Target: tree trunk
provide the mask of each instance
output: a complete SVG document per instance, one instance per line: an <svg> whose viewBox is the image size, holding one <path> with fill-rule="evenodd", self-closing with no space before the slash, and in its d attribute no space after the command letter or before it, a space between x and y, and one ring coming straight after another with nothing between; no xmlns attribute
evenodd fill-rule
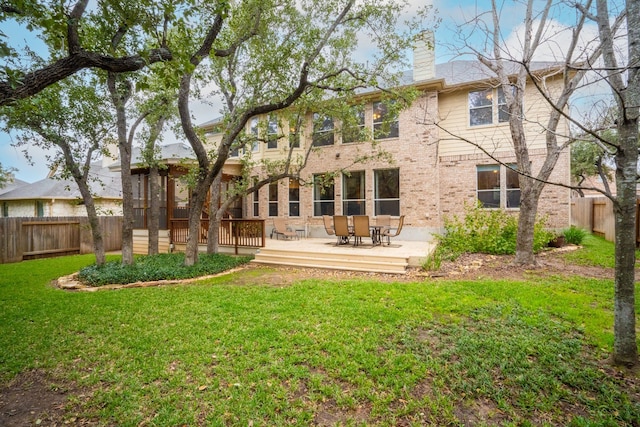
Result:
<svg viewBox="0 0 640 427"><path fill-rule="evenodd" d="M87 175L81 171L74 159L69 145L66 141L61 140L55 144L62 150L66 166L77 184L83 200L87 214L89 224L91 228L93 247L97 265L104 265L106 261L106 257L102 231L98 217L92 193L87 182ZM89 159L91 156L91 151L87 155Z"/></svg>
<svg viewBox="0 0 640 427"><path fill-rule="evenodd" d="M151 255L159 254L159 232L160 210L160 187L158 166L154 164L151 166L149 176L149 182L150 202L147 226L148 232L148 254Z"/></svg>
<svg viewBox="0 0 640 427"><path fill-rule="evenodd" d="M219 208L220 202L220 188L222 177L222 173L216 175L211 188L210 209L210 218L207 236L207 254L219 253L219 237L220 223L223 213Z"/></svg>
<svg viewBox="0 0 640 427"><path fill-rule="evenodd" d="M135 221L133 206L133 196L131 176L131 148L128 142L127 135L127 126L125 106L126 99L130 96L130 87L126 84L119 88L117 82L117 75L114 73L108 73L108 86L115 109L117 117L117 130L121 172L123 221L122 230L122 264L127 265L133 264L133 229Z"/></svg>
<svg viewBox="0 0 640 427"><path fill-rule="evenodd" d="M636 338L635 299L635 239L636 211L637 164L638 160L638 129L637 119L619 124L618 129L621 148L616 156L616 180L617 194L615 206L615 287L614 328L614 343L613 362L619 365L634 366L638 360L638 355Z"/></svg>
<svg viewBox="0 0 640 427"><path fill-rule="evenodd" d="M529 177L520 176L521 201L518 222L518 226L516 246L516 251L514 263L518 265L534 265L536 264L533 248L534 229L536 220L540 191L533 181L535 181Z"/></svg>
<svg viewBox="0 0 640 427"><path fill-rule="evenodd" d="M198 259L198 250L199 238L201 231L201 216L204 205L206 201L207 195L213 179L208 174L205 178L199 179L195 189L193 190L190 201L189 212L189 227L185 252L185 265L190 266L196 264Z"/></svg>
<svg viewBox="0 0 640 427"><path fill-rule="evenodd" d="M93 198L86 180L82 177L73 176L82 196L91 229L93 244L93 248L96 259L96 265L104 265L106 261L106 257L102 232Z"/></svg>
<svg viewBox="0 0 640 427"><path fill-rule="evenodd" d="M96 265L104 265L106 262L106 257L103 238L102 231L96 211L95 206L93 203L93 199L91 199L91 207L85 202L88 218L89 224L90 224L93 242L93 248L96 260Z"/></svg>
<svg viewBox="0 0 640 427"><path fill-rule="evenodd" d="M613 363L633 366L638 363L638 355L635 325L635 232L638 148L638 118L640 107L640 70L637 65L640 60L640 0L626 0L626 7L628 51L627 67L620 67L616 58L614 44L614 35L609 24L610 17L607 0L597 0L597 21L601 40L604 46L604 59L607 70L607 80L617 104L619 113L617 119L618 144L615 155L616 171L616 196L614 200L615 218L615 291L614 318L614 340ZM620 71L624 68L627 72L627 79L625 83Z"/></svg>

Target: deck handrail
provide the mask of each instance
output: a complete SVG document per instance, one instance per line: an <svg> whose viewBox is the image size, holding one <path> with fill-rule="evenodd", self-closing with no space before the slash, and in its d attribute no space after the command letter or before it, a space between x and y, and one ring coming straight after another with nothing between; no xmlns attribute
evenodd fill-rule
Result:
<svg viewBox="0 0 640 427"><path fill-rule="evenodd" d="M249 247L256 248L265 246L266 235L265 220L261 219L222 219L220 222L218 244L222 246L234 246L237 254L238 247ZM188 219L171 219L171 243L186 244L188 233ZM200 220L200 231L198 234L198 244L207 244L207 233L209 225L209 220Z"/></svg>

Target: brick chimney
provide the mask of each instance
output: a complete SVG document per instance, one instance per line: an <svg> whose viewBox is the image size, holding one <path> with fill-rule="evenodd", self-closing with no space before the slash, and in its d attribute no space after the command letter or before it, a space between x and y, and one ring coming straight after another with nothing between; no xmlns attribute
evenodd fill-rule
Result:
<svg viewBox="0 0 640 427"><path fill-rule="evenodd" d="M414 82L431 79L435 78L435 48L434 35L433 31L425 30L416 36L413 52L413 78Z"/></svg>
<svg viewBox="0 0 640 427"><path fill-rule="evenodd" d="M107 144L103 152L102 163L102 167L107 167L116 162L119 158L119 149L117 141L111 141L107 143Z"/></svg>

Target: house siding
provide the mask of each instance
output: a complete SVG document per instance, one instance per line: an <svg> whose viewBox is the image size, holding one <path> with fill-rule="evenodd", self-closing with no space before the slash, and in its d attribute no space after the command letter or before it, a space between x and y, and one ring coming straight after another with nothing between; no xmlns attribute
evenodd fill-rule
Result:
<svg viewBox="0 0 640 427"><path fill-rule="evenodd" d="M77 200L54 199L56 200L40 200L43 204L43 216L48 217L55 217L59 216L63 217L74 216L87 216L86 208L84 204L79 204ZM32 217L37 216L36 204L36 200L8 200L3 202L7 204L9 217ZM122 216L122 204L120 200L95 200L98 215L117 216Z"/></svg>

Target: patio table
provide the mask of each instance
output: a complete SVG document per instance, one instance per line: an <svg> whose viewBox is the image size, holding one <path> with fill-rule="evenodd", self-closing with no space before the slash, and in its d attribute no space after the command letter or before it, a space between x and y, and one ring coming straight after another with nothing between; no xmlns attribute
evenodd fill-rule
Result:
<svg viewBox="0 0 640 427"><path fill-rule="evenodd" d="M373 244L376 245L381 245L382 243L381 234L381 230L385 227L381 225L370 225L371 235Z"/></svg>

